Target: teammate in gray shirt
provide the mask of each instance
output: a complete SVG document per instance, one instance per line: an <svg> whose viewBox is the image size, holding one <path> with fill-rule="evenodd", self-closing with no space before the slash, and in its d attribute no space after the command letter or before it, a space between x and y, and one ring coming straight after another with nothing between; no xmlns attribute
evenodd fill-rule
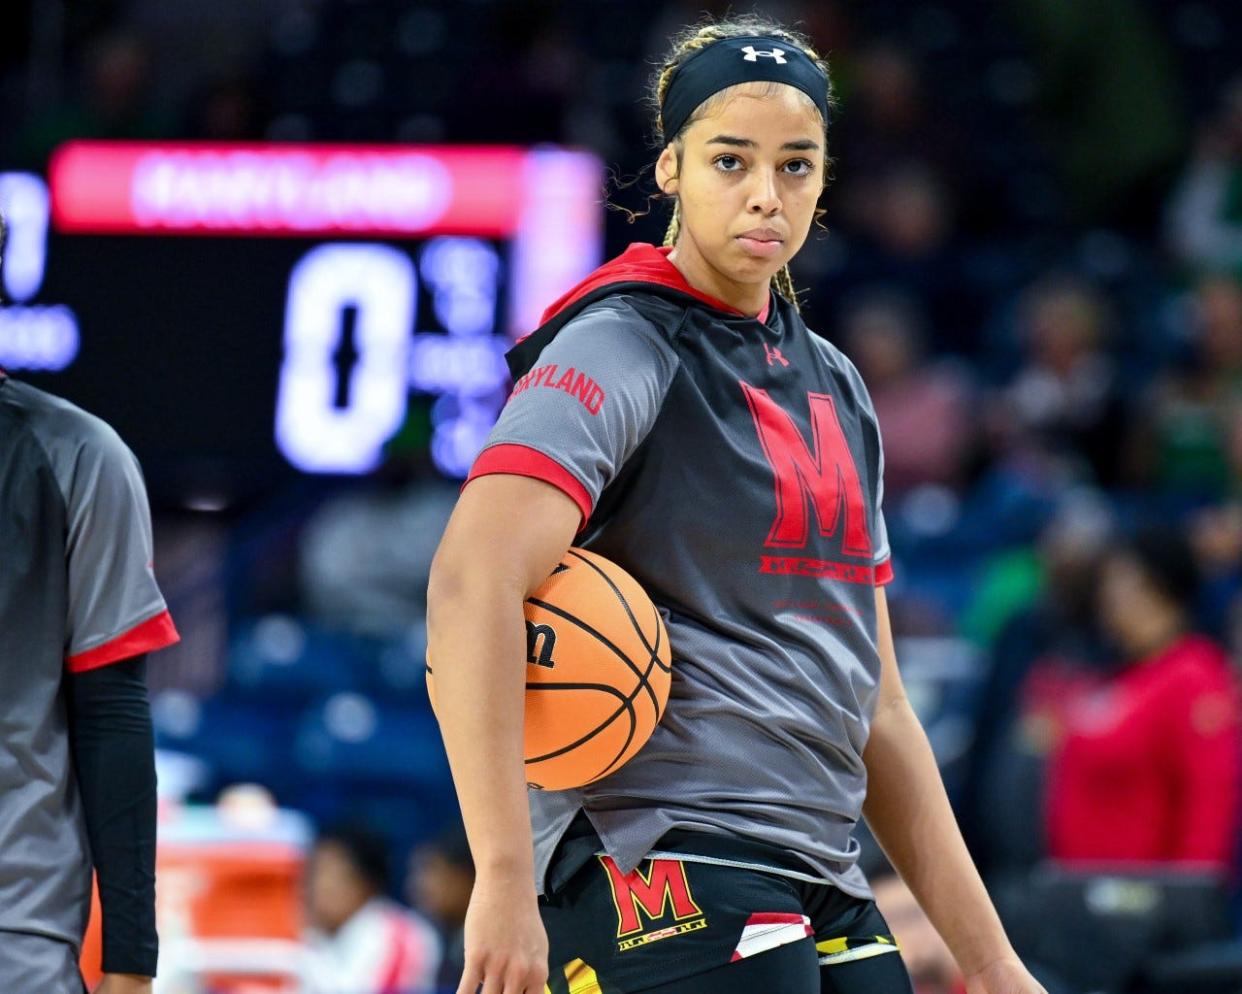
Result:
<svg viewBox="0 0 1242 994"><path fill-rule="evenodd" d="M457 994L566 994L573 992L909 994L909 979L857 865L852 829L863 815L962 965L971 994L1043 994L1008 942L959 834L925 736L901 688L883 588L892 575L882 509L883 456L875 413L853 364L803 324L786 265L806 238L827 171L828 69L805 41L771 23L746 20L693 28L678 40L657 81L658 129L667 141L655 168L658 185L676 204L666 249L634 244L551 307L539 328L509 354L515 389L458 502L432 569L428 617L439 717L478 873L466 926L466 970ZM523 599L546 579L572 541L600 553L634 574L662 612L672 645L673 684L665 716L643 748L620 770L580 790L525 793L522 758Z"/></svg>
<svg viewBox="0 0 1242 994"><path fill-rule="evenodd" d="M67 402L15 380L0 369L0 991L4 994L83 994L78 957L90 907L92 868L97 874L103 912L103 982L96 994L146 994L156 969L157 944L154 919L155 780L151 724L145 684L145 654L175 642L178 637L153 575L151 525L144 486L136 460L109 426Z"/></svg>

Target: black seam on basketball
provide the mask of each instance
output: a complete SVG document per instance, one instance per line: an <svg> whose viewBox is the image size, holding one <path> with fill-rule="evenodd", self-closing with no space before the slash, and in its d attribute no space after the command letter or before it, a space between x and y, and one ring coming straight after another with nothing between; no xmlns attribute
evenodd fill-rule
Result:
<svg viewBox="0 0 1242 994"><path fill-rule="evenodd" d="M526 602L550 612L568 621L598 640L607 647L630 668L640 682L640 686L646 689L651 698L653 709L659 712L659 704L654 689L650 687L647 676L650 671L650 660L646 673L609 639L584 621L556 606L533 597L528 597Z"/></svg>
<svg viewBox="0 0 1242 994"><path fill-rule="evenodd" d="M618 708L596 727L576 741L568 744L552 752L524 760L527 765L558 757L589 741L605 729L623 713L628 712L631 720L631 740L636 724L636 716L633 705L633 701L638 692L638 688L628 697L616 688L606 684L576 683L545 683L531 684L527 683L526 690L599 690L619 698L622 702Z"/></svg>
<svg viewBox="0 0 1242 994"><path fill-rule="evenodd" d="M586 742L606 729L623 713L628 713L630 719L629 728L625 742L609 764L588 780L582 786L592 783L609 774L618 764L629 748L637 731L637 719L633 703L641 688L637 686L627 698L610 685L561 683L562 684L526 684L527 689L601 689L623 698L623 705L580 740L552 753L526 761L526 763L536 763L550 758L554 758Z"/></svg>
<svg viewBox="0 0 1242 994"><path fill-rule="evenodd" d="M640 640L649 653L655 655L658 650L651 645L638 623L625 597L607 573L601 569L594 563L571 548L567 553L585 564L600 576L613 592L620 602ZM656 656L658 666L666 672L671 672L671 667L665 667ZM659 638L659 630L661 626L657 623L657 643ZM659 619L657 610L657 622Z"/></svg>
<svg viewBox="0 0 1242 994"><path fill-rule="evenodd" d="M658 660L658 654L662 639L662 634L664 627L661 621L658 610L653 604L653 611L657 622L656 629L656 645L651 655L653 660ZM662 717L662 711L657 705L655 721L657 725ZM671 656L670 659L670 668L669 672L671 673Z"/></svg>
<svg viewBox="0 0 1242 994"><path fill-rule="evenodd" d="M637 731L637 718L631 703L629 710L630 719L629 730L625 741L613 760L600 772L586 783L592 783L609 774L618 764L629 748Z"/></svg>

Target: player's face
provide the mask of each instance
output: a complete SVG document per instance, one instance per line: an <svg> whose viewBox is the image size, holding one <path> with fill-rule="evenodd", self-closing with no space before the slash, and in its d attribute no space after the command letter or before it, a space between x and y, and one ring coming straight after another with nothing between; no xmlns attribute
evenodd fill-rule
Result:
<svg viewBox="0 0 1242 994"><path fill-rule="evenodd" d="M678 254L690 251L700 256L724 278L737 283L764 283L793 257L806 239L823 186L825 157L823 121L807 96L790 86L755 83L742 85L715 112L694 122L685 133L680 171L671 147L666 149L657 166L657 179L667 192L678 194L682 223Z"/></svg>

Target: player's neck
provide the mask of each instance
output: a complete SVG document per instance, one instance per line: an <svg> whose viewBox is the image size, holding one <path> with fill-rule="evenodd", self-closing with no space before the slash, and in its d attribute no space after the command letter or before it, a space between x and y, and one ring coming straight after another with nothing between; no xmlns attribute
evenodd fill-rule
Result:
<svg viewBox="0 0 1242 994"><path fill-rule="evenodd" d="M739 283L726 277L710 264L693 245L685 245L679 242L667 258L679 271L692 288L714 298L747 315L757 316L769 301L770 281L766 280L760 283Z"/></svg>

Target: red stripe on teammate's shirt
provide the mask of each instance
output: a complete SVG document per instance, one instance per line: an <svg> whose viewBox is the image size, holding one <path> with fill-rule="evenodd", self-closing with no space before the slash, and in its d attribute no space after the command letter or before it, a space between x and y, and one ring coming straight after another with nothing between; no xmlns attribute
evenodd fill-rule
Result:
<svg viewBox="0 0 1242 994"><path fill-rule="evenodd" d="M574 501L581 513L584 525L592 512L592 500L585 487L562 465L539 451L526 446L515 444L498 444L483 451L472 466L466 484L481 476L497 474L512 474L542 480L559 489Z"/></svg>
<svg viewBox="0 0 1242 994"><path fill-rule="evenodd" d="M96 669L124 659L163 648L178 642L180 638L169 612L165 610L99 646L66 658L66 665L71 672L80 673Z"/></svg>
<svg viewBox="0 0 1242 994"><path fill-rule="evenodd" d="M889 584L894 579L894 574L891 559L887 559L875 566L874 581L875 585L880 586Z"/></svg>

